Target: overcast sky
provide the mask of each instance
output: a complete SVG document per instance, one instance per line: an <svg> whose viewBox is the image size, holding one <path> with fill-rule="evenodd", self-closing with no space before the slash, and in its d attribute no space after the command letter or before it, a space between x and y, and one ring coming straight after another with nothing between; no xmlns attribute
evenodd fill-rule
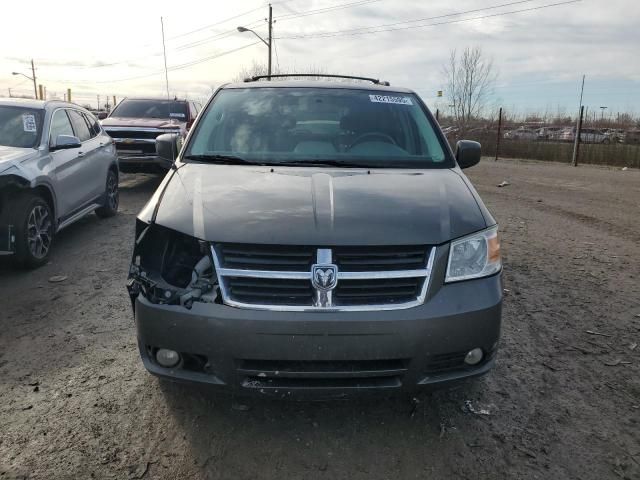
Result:
<svg viewBox="0 0 640 480"><path fill-rule="evenodd" d="M328 72L378 77L416 90L432 108L446 108L447 102L436 97L436 92L444 88L442 69L451 49L479 45L487 56L492 57L499 74L491 102L520 113L565 110L573 114L577 108L581 75L586 73L585 104L593 111L607 105L607 112L640 112L640 2L636 0L590 0L531 10L564 0L534 0L530 1L488 0L286 0L273 2L275 46L274 63L291 70L313 67ZM236 77L243 66L250 66L253 61L266 62L267 47L258 41L252 34L234 31L239 24L249 26L266 37L267 3L249 0L223 1L157 0L153 3L113 0L103 5L73 0L39 3L3 1L0 34L0 95L33 93L32 85L26 78L11 75L12 70L30 74L30 58L36 61L38 82L47 86L47 92L58 96L71 87L75 102L96 104L96 95L160 95L165 93L160 18L164 17L171 94L206 99L215 87ZM505 15L501 13L528 10Z"/></svg>

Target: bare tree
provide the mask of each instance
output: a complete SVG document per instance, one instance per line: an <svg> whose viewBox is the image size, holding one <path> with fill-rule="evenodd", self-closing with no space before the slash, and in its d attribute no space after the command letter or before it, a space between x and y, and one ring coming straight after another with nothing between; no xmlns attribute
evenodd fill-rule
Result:
<svg viewBox="0 0 640 480"><path fill-rule="evenodd" d="M234 82L241 82L245 79L255 76L267 75L267 65L259 63L254 60L250 67L243 67L233 79ZM289 71L285 68L278 67L273 64L272 69L272 75L280 74L299 73L312 74L320 76L327 73L324 68L312 65L301 69L294 68L293 71ZM295 79L297 77L290 77Z"/></svg>
<svg viewBox="0 0 640 480"><path fill-rule="evenodd" d="M488 99L497 78L492 59L485 57L480 47L467 47L459 57L456 50L451 51L449 61L443 68L446 81L446 93L450 103L455 121L460 129L464 131L472 119L480 117L487 105Z"/></svg>
<svg viewBox="0 0 640 480"><path fill-rule="evenodd" d="M233 82L241 82L248 78L256 76L267 75L268 70L266 64L257 63L254 59L252 65L248 67L243 66L236 76L233 78ZM277 74L282 73L279 68L274 65L272 67L272 74Z"/></svg>

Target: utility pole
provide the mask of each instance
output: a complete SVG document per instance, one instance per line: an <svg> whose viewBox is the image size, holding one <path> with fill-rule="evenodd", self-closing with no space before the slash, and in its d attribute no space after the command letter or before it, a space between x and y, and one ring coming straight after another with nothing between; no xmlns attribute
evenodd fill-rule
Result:
<svg viewBox="0 0 640 480"><path fill-rule="evenodd" d="M11 88L8 88L9 98L12 98Z"/></svg>
<svg viewBox="0 0 640 480"><path fill-rule="evenodd" d="M576 135L574 140L573 161L572 159L573 166L578 166L578 161L580 141L582 127L584 111L584 106L580 106L580 114L578 120L576 131Z"/></svg>
<svg viewBox="0 0 640 480"><path fill-rule="evenodd" d="M254 34L263 43L268 47L268 70L267 72L268 76L267 80L271 81L272 69L272 46L273 40L272 29L273 23L272 10L272 6L273 5L269 4L268 31L268 39L266 40L261 36L257 33L251 29L241 26L237 26L237 31L241 33L250 32Z"/></svg>
<svg viewBox="0 0 640 480"><path fill-rule="evenodd" d="M496 142L496 150L495 161L497 161L499 156L500 141L501 137L502 116L502 107L500 107L499 112L498 126Z"/></svg>
<svg viewBox="0 0 640 480"><path fill-rule="evenodd" d="M170 100L169 84L168 79L168 70L167 65L166 48L165 43L164 26L163 19L161 16L161 29L162 33L163 53L164 59L165 75L166 89L167 95L167 99Z"/></svg>
<svg viewBox="0 0 640 480"><path fill-rule="evenodd" d="M576 133L574 141L574 147L572 161L573 166L577 166L578 164L579 147L584 113L584 106L582 105L585 79L585 75L583 74L581 90L580 99L579 111L579 115L577 120Z"/></svg>
<svg viewBox="0 0 640 480"><path fill-rule="evenodd" d="M97 98L97 111L100 111L100 96L98 93Z"/></svg>
<svg viewBox="0 0 640 480"><path fill-rule="evenodd" d="M35 98L37 99L38 97L38 92L36 79L35 68L33 59L31 59L32 75L32 77L34 89Z"/></svg>
<svg viewBox="0 0 640 480"><path fill-rule="evenodd" d="M272 72L272 15L272 6L273 5L269 4L269 10L268 41L268 50L269 48L268 57L268 75L271 76Z"/></svg>

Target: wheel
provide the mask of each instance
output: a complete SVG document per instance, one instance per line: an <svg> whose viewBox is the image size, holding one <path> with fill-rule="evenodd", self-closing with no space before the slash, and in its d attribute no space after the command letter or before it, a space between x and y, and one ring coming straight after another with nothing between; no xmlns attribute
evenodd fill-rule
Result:
<svg viewBox="0 0 640 480"><path fill-rule="evenodd" d="M113 217L117 213L119 201L118 175L114 170L109 170L106 181L105 198L105 204L95 211L97 216L101 218Z"/></svg>
<svg viewBox="0 0 640 480"><path fill-rule="evenodd" d="M54 220L51 208L43 198L31 193L25 193L18 196L13 223L16 236L16 251L15 260L19 265L29 268L35 268L45 264L48 260L54 237Z"/></svg>

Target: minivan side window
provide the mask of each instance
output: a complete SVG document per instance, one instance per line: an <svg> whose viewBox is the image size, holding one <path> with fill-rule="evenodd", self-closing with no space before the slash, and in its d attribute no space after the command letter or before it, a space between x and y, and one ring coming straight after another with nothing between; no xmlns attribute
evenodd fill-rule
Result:
<svg viewBox="0 0 640 480"><path fill-rule="evenodd" d="M65 135L74 136L74 132L65 109L60 109L54 112L51 122L50 135L50 142L52 144L59 135Z"/></svg>
<svg viewBox="0 0 640 480"><path fill-rule="evenodd" d="M88 126L83 115L79 112L75 110L69 110L69 115L75 132L80 141L83 142L88 140L92 137Z"/></svg>

